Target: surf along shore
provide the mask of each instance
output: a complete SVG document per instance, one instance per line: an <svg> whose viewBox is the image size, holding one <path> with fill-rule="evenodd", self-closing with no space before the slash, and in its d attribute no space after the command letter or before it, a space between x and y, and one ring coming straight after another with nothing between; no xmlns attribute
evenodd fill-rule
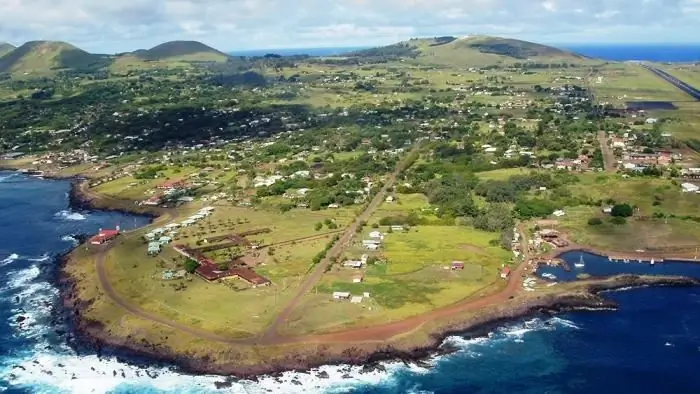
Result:
<svg viewBox="0 0 700 394"><path fill-rule="evenodd" d="M170 347L166 338L161 342L133 336L122 337L111 332L105 323L87 318L81 312L95 300L82 299L76 288L83 278L70 276L64 268L71 263L71 252L62 259L57 281L61 292L63 314L74 334L71 345L79 351L93 351L102 356L118 356L138 365L174 365L184 372L196 374L215 374L241 378L253 378L259 375L274 375L288 370L304 371L324 365L365 365L367 369L378 368L377 362L394 360L417 361L436 354L453 351L441 346L445 338L455 334L472 337L485 335L498 325L543 313L554 313L578 310L614 310L618 305L600 296L602 292L629 288L653 286L699 286L700 280L681 277L655 277L626 275L605 278L598 278L560 284L529 293L522 291L520 285L528 263L523 263L514 271L508 287L499 293L476 299L469 299L424 315L385 325L331 333L293 337L230 339L213 334L202 338L196 330L184 333L166 319L162 319L169 330L182 336L183 340L197 338L219 348L225 348L227 357L213 357L180 353ZM70 204L73 208L109 210L149 216L156 218L176 214L175 210L138 206L129 201L117 200L91 192L82 178L71 178ZM138 306L128 306L138 313ZM150 316L136 315L142 319ZM571 249L559 251L558 255Z"/></svg>

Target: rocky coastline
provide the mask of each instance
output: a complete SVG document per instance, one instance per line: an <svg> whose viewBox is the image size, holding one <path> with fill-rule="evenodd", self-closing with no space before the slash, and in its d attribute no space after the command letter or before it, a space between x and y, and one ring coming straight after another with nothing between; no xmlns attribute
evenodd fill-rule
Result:
<svg viewBox="0 0 700 394"><path fill-rule="evenodd" d="M233 362L225 364L217 363L208 358L174 353L163 347L145 340L130 337L122 338L111 335L102 323L84 317L81 312L93 301L78 298L76 279L68 276L63 268L70 263L70 253L61 257L56 276L61 302L56 309L56 322L68 326L66 337L69 344L79 353L95 353L99 356L113 356L119 359L144 368L156 366L173 366L183 373L221 375L223 380L219 386L224 387L236 379L255 379L260 376L275 376L288 371L305 372L324 365L360 365L367 372L383 368L380 363L386 361L420 362L428 357L457 351L442 344L447 337L457 335L471 338L485 336L495 328L507 323L543 314L553 314L577 310L596 311L615 311L618 304L599 295L607 291L654 286L700 286L700 280L682 277L655 277L627 275L581 281L570 288L535 295L519 296L469 316L445 323L435 328L427 340L406 344L348 344L341 348L316 344L305 350L292 350L278 357L256 365L241 365ZM71 177L70 203L72 208L108 210L131 214L148 215L153 218L163 215L163 211L156 209L139 210L134 203L114 204L116 200L87 195L81 185L85 180L78 177Z"/></svg>

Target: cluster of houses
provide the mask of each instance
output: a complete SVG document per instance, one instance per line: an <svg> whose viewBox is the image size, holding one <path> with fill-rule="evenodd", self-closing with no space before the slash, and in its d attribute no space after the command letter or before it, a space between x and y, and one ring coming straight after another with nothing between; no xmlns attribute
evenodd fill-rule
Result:
<svg viewBox="0 0 700 394"><path fill-rule="evenodd" d="M195 214L180 223L171 223L161 228L157 228L144 235L144 237L148 242L148 254L152 256L158 255L161 251L163 246L172 242L174 236L177 235L177 229L181 227L188 227L193 225L211 215L214 210L214 207L204 207Z"/></svg>
<svg viewBox="0 0 700 394"><path fill-rule="evenodd" d="M356 304L360 304L366 298L370 298L370 292L363 292L363 296L354 296L349 292L345 292L337 291L332 293L332 299L338 301L347 300L349 299L351 303Z"/></svg>
<svg viewBox="0 0 700 394"><path fill-rule="evenodd" d="M569 246L569 242L565 239L561 237L559 232L555 230L551 229L543 229L538 231L534 233L534 238L530 240L530 244L536 249L538 249L545 243L550 245L556 248L561 248Z"/></svg>
<svg viewBox="0 0 700 394"><path fill-rule="evenodd" d="M157 186L158 192L141 203L144 205L157 206L163 203L180 197L187 193L191 186L183 180L169 180Z"/></svg>

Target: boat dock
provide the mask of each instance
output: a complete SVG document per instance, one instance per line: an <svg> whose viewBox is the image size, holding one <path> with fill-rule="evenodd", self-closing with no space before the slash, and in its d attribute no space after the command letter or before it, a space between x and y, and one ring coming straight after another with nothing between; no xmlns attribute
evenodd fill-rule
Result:
<svg viewBox="0 0 700 394"><path fill-rule="evenodd" d="M632 256L630 255L626 256L614 255L616 256L610 255L612 256L608 256L608 260L612 262L621 262L628 263L632 262L645 263L661 263L665 260L658 258L639 256Z"/></svg>

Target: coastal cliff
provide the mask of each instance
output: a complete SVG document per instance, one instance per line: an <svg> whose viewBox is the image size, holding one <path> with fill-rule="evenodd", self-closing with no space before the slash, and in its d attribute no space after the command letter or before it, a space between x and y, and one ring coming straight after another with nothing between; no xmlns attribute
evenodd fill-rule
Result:
<svg viewBox="0 0 700 394"><path fill-rule="evenodd" d="M61 286L64 301L75 336L74 346L79 349L88 349L102 355L118 355L145 366L157 363L175 365L185 372L197 374L215 374L237 378L252 378L262 375L273 375L286 371L304 371L324 365L364 365L367 370L381 367L377 362L393 360L417 361L435 354L453 351L441 346L445 338L452 335L475 337L486 335L496 327L505 323L540 314L550 314L576 310L611 311L617 309L617 304L602 297L600 293L614 290L654 286L699 286L700 281L682 277L655 277L624 275L607 278L595 279L569 284L543 294L518 296L502 304L485 308L469 316L455 316L450 322L435 322L425 329L431 332L427 339L421 340L404 339L389 343L320 343L312 342L277 347L263 362L252 364L243 362L246 353L235 346L220 344L230 348L231 360L221 360L176 353L165 346L142 339L130 337L124 338L109 334L103 323L83 318L80 311L91 300L80 300L74 292L75 288L71 278L63 277ZM257 352L273 345L247 345Z"/></svg>

